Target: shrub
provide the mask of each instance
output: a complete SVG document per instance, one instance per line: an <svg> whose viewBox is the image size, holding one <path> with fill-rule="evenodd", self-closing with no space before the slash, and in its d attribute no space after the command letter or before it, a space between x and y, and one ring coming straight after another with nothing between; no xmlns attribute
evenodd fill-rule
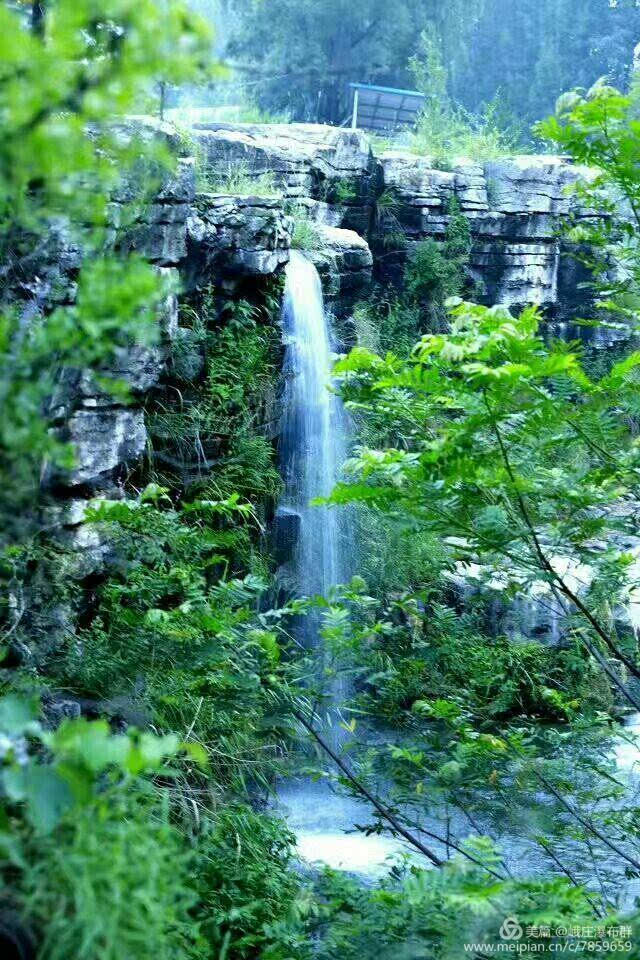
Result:
<svg viewBox="0 0 640 960"><path fill-rule="evenodd" d="M463 291L466 279L466 271L471 249L471 235L468 220L461 212L458 199L452 196L448 208L449 218L443 244L439 244L432 238L417 244L407 266L405 282L408 297L428 308L433 320L439 321L443 319L445 303L451 297L460 295Z"/></svg>
<svg viewBox="0 0 640 960"><path fill-rule="evenodd" d="M238 161L229 162L224 170L209 170L201 159L197 166L197 183L199 191L237 196L253 196L270 198L282 196L282 189L277 183L273 171L255 172L246 164Z"/></svg>
<svg viewBox="0 0 640 960"><path fill-rule="evenodd" d="M323 249L324 241L316 223L310 218L308 213L302 206L298 206L293 209L292 214L294 218L294 230L291 244L292 248L297 249L311 251Z"/></svg>
<svg viewBox="0 0 640 960"><path fill-rule="evenodd" d="M291 869L295 838L283 822L269 815L256 812L248 806L240 805L224 809L216 819L205 826L200 844L203 853L198 872L198 885L202 900L198 912L202 932L211 946L213 956L228 956L242 960L252 960L257 956L272 960L305 958L311 955L304 923L305 905L299 876Z"/></svg>
<svg viewBox="0 0 640 960"><path fill-rule="evenodd" d="M108 801L86 808L52 835L32 842L28 867L23 875L21 895L25 919L42 933L39 960L121 960L125 957L137 960L185 960L196 955L197 927L190 913L198 900L193 879L193 856L178 830L170 823L168 807L155 789L114 789Z"/></svg>

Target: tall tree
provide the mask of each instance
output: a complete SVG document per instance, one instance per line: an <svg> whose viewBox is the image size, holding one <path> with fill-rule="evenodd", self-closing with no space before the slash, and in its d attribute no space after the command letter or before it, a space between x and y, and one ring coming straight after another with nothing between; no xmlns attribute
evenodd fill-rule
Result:
<svg viewBox="0 0 640 960"><path fill-rule="evenodd" d="M500 91L510 108L522 118L533 121L551 112L556 98L566 89L575 86L589 87L599 76L606 75L615 85L623 85L628 75L635 45L640 37L640 6L636 0L537 0L484 0L480 17L470 24L464 62L449 69L450 93L470 109L476 110Z"/></svg>
<svg viewBox="0 0 640 960"><path fill-rule="evenodd" d="M446 7L435 0L402 0L394 5L391 20L389 5L382 0L292 0L243 0L238 4L239 24L229 45L229 54L242 69L257 71L251 81L261 107L273 110L288 111L294 119L320 120L339 124L348 114L350 81L381 83L399 86L412 82L407 66L422 31L430 27L448 38L444 56L449 56L462 35L461 24L468 20L470 8L476 10L477 0L470 5L458 0Z"/></svg>

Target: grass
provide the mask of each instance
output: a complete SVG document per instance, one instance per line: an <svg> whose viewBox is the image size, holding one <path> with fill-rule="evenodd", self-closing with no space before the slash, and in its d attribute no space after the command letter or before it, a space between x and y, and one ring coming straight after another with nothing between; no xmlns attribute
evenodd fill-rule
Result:
<svg viewBox="0 0 640 960"><path fill-rule="evenodd" d="M253 196L271 198L278 198L283 195L281 186L277 183L275 175L272 171L254 172L246 163L230 161L222 170L211 170L202 163L198 163L197 177L198 191L239 196Z"/></svg>
<svg viewBox="0 0 640 960"><path fill-rule="evenodd" d="M292 248L305 251L321 250L325 245L324 240L318 226L310 217L306 209L300 205L291 208L290 212L294 219L294 231L291 244Z"/></svg>
<svg viewBox="0 0 640 960"><path fill-rule="evenodd" d="M443 108L436 106L431 107L420 116L415 132L409 135L409 149L417 154L431 157L439 169L451 169L454 158L462 157L477 161L483 161L510 155L531 152L531 146L525 131L515 123L505 124L499 114L499 105L492 103L479 115L471 114L460 106L448 105Z"/></svg>

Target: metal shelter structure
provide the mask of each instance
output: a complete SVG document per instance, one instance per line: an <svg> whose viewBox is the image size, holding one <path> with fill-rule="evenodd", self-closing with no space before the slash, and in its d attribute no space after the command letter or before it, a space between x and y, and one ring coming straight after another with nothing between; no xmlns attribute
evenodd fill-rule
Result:
<svg viewBox="0 0 640 960"><path fill-rule="evenodd" d="M417 117L425 102L425 96L417 91L356 83L350 83L353 93L352 130L359 127L371 130L386 131L402 129L415 124Z"/></svg>

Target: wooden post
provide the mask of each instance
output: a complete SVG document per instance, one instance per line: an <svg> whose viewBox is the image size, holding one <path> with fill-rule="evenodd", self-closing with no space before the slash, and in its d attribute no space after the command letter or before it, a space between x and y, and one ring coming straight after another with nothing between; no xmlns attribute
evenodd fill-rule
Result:
<svg viewBox="0 0 640 960"><path fill-rule="evenodd" d="M351 129L353 130L357 129L359 89L357 87L354 90L354 94L353 109Z"/></svg>
<svg viewBox="0 0 640 960"><path fill-rule="evenodd" d="M166 91L167 85L166 81L162 80L159 83L159 116L161 121L163 121L164 117L166 102Z"/></svg>
<svg viewBox="0 0 640 960"><path fill-rule="evenodd" d="M46 14L45 5L45 0L33 0L31 7L31 29L33 34L41 38L44 38L45 30L45 18Z"/></svg>

